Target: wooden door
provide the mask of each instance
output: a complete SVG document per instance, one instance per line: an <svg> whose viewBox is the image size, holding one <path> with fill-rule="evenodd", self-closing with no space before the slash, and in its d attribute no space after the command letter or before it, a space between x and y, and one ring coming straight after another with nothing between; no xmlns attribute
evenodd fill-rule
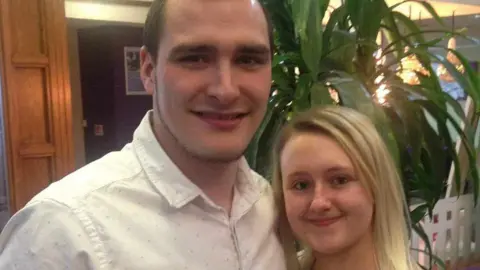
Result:
<svg viewBox="0 0 480 270"><path fill-rule="evenodd" d="M3 113L4 117L6 139L8 180L11 211L15 212L50 183L72 171L74 167L71 109L71 101L67 52L66 21L64 7L64 0L0 0L0 59L2 74Z"/></svg>

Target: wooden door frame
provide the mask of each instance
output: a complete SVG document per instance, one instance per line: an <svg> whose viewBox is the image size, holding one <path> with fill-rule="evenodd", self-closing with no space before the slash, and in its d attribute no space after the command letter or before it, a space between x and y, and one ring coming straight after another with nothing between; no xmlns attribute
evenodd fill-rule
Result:
<svg viewBox="0 0 480 270"><path fill-rule="evenodd" d="M0 0L0 59L2 78L3 113L5 134L5 143L10 209L13 214L20 208L34 195L39 192L50 183L59 179L74 170L71 100L65 10L63 0L38 0L32 1ZM29 104L37 101L32 99L28 104L29 93L38 98L39 103ZM42 135L36 136L34 127L41 127ZM30 127L31 118L42 123L32 122Z"/></svg>

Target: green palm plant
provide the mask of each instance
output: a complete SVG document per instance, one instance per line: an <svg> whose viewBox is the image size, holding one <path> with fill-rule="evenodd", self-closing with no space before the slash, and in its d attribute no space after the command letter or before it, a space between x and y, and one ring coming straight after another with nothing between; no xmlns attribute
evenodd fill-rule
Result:
<svg viewBox="0 0 480 270"><path fill-rule="evenodd" d="M469 173L468 178L472 186L475 200L477 199L480 180L476 161L477 155L474 146L474 121L478 121L480 102L480 87L479 78L466 59L457 51L442 47L441 41L453 35L462 35L448 29L431 5L426 2L416 0L406 1L394 6L388 6L385 0L347 0L338 7L331 7L328 0L262 0L271 17L275 31L275 53L272 70L273 85L268 110L264 120L252 141L246 154L250 165L265 177L270 178L270 152L277 133L291 116L312 106L335 104L360 110L371 117L396 160L403 180L408 201L419 206L410 212L413 227L426 241L426 236L417 222L427 214L431 215L436 202L444 196L451 162L459 168L459 157L456 151L454 133L458 134L467 152ZM461 105L441 89L439 79L432 67L432 63L442 64L472 99L477 111L473 121L466 118ZM405 2L417 2L437 21L439 30L424 30L408 17L394 9ZM413 71L418 81L414 85L405 83L397 74L403 68L401 60L409 56L416 57L426 72ZM465 68L463 75L445 58L431 53L430 48L443 48L457 56ZM387 59L385 63L378 65L378 46L376 41L379 33L386 39L381 56ZM376 90L383 85L390 89L385 103L379 104ZM431 41L424 39L427 33L436 33L442 37ZM455 169L455 182L458 187L461 180L459 171ZM331 91L338 94L339 100L332 98ZM449 111L449 107L453 109L456 118ZM427 244L427 252L431 251Z"/></svg>

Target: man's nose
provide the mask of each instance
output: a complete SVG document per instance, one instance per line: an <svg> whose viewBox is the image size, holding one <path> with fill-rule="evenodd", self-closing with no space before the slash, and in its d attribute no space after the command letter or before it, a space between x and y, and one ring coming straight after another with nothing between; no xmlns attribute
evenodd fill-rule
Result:
<svg viewBox="0 0 480 270"><path fill-rule="evenodd" d="M229 105L235 102L239 98L240 94L238 87L235 83L234 73L235 71L230 61L225 60L218 63L215 76L216 78L215 83L209 87L208 92L208 96L215 99L218 102L223 105Z"/></svg>
<svg viewBox="0 0 480 270"><path fill-rule="evenodd" d="M315 187L310 206L310 210L320 212L328 211L332 208L331 195L329 188L325 186L320 184L319 186L318 183Z"/></svg>

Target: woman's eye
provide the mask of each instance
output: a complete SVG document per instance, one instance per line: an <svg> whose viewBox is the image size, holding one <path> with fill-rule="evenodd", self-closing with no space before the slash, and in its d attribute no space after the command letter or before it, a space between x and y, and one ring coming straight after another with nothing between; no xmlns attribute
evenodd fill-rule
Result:
<svg viewBox="0 0 480 270"><path fill-rule="evenodd" d="M334 177L332 181L331 181L334 186L338 186L343 185L349 182L349 177L345 176L338 176Z"/></svg>
<svg viewBox="0 0 480 270"><path fill-rule="evenodd" d="M308 183L306 182L296 182L293 187L294 189L299 190L304 190L308 188Z"/></svg>

